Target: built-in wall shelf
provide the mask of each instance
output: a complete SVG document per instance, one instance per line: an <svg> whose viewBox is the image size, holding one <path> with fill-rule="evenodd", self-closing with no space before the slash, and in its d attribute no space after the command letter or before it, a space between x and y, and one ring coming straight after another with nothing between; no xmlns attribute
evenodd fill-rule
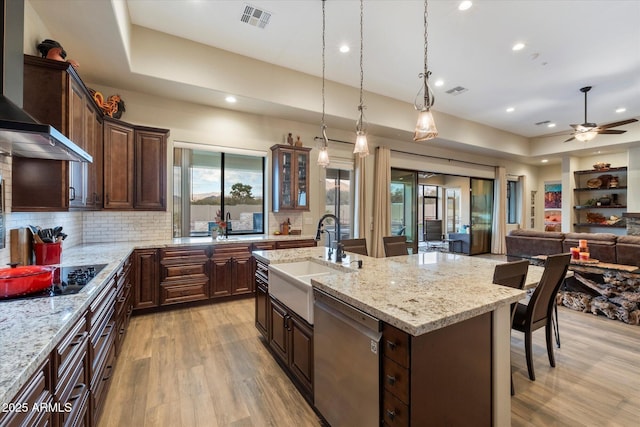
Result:
<svg viewBox="0 0 640 427"><path fill-rule="evenodd" d="M575 202L574 211L574 228L587 233L592 229L599 229L606 228L619 235L618 230L626 228L626 222L622 217L627 209L627 167L615 167L604 170L600 169L574 171L575 186L574 193Z"/></svg>
<svg viewBox="0 0 640 427"><path fill-rule="evenodd" d="M625 209L628 207L625 205L609 205L605 206L587 205L583 205L581 206L574 206L574 209L579 210L590 209L588 210L595 209Z"/></svg>
<svg viewBox="0 0 640 427"><path fill-rule="evenodd" d="M612 225L599 223L574 223L574 227L584 227L595 228L599 227L606 228L626 228L626 224L620 224L622 225L616 224Z"/></svg>

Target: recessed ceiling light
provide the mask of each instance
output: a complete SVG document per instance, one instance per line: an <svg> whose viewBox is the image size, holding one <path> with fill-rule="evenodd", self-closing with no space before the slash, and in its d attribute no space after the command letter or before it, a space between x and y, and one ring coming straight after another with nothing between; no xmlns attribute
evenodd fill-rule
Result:
<svg viewBox="0 0 640 427"><path fill-rule="evenodd" d="M339 51L342 53L348 53L350 51L350 47L348 45L344 44L340 46Z"/></svg>
<svg viewBox="0 0 640 427"><path fill-rule="evenodd" d="M548 163L548 159L543 159L542 158L541 163Z"/></svg>
<svg viewBox="0 0 640 427"><path fill-rule="evenodd" d="M460 2L460 3L458 7L459 10L462 11L468 10L472 5L472 1L467 0Z"/></svg>
<svg viewBox="0 0 640 427"><path fill-rule="evenodd" d="M617 113L622 113L626 111L626 108L622 107L620 108L618 108L614 111Z"/></svg>
<svg viewBox="0 0 640 427"><path fill-rule="evenodd" d="M549 128L553 128L556 127L556 124L554 123L550 123L546 126Z"/></svg>
<svg viewBox="0 0 640 427"><path fill-rule="evenodd" d="M515 109L514 107L508 107L506 110L506 112L510 113L516 110Z"/></svg>
<svg viewBox="0 0 640 427"><path fill-rule="evenodd" d="M225 101L229 103L236 103L237 101L237 99L233 96L230 95L225 97Z"/></svg>
<svg viewBox="0 0 640 427"><path fill-rule="evenodd" d="M434 84L435 84L436 87L440 87L444 85L444 81L440 79L438 80L436 80Z"/></svg>
<svg viewBox="0 0 640 427"><path fill-rule="evenodd" d="M524 49L525 45L524 43L518 42L512 48L513 51L519 51L523 49Z"/></svg>

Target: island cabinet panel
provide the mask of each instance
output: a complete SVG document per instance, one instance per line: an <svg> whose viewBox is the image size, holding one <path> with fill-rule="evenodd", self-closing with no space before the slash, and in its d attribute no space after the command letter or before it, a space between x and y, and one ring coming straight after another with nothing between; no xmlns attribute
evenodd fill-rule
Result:
<svg viewBox="0 0 640 427"><path fill-rule="evenodd" d="M116 273L110 280L109 285L104 288L91 304L88 311L89 324L90 388L90 410L92 424L96 423L102 409L115 361L116 322L115 315L116 293L118 277Z"/></svg>
<svg viewBox="0 0 640 427"><path fill-rule="evenodd" d="M160 305L167 305L209 299L209 246L195 246L190 247L165 248L160 250Z"/></svg>
<svg viewBox="0 0 640 427"><path fill-rule="evenodd" d="M292 373L310 394L313 389L313 329L309 324L297 316L292 314L289 319L290 341L290 357L289 361L290 367Z"/></svg>
<svg viewBox="0 0 640 427"><path fill-rule="evenodd" d="M270 297L269 312L268 344L273 354L293 380L305 398L311 401L313 394L313 327L277 299Z"/></svg>
<svg viewBox="0 0 640 427"><path fill-rule="evenodd" d="M271 329L269 337L269 345L275 355L284 363L288 366L289 360L288 313L286 307L278 301L272 298L271 302L270 319Z"/></svg>
<svg viewBox="0 0 640 427"><path fill-rule="evenodd" d="M254 288L253 263L253 259L251 254L252 244L220 244L213 246L213 253L210 261L211 267L211 292L210 297L213 298L235 295L248 294L253 292Z"/></svg>
<svg viewBox="0 0 640 427"><path fill-rule="evenodd" d="M254 266L255 276L255 323L256 327L265 339L268 339L270 301L268 293L268 265L254 258L255 262Z"/></svg>
<svg viewBox="0 0 640 427"><path fill-rule="evenodd" d="M158 307L159 303L159 272L158 249L136 249L133 254L133 283L134 287L133 296L133 309L136 310Z"/></svg>
<svg viewBox="0 0 640 427"><path fill-rule="evenodd" d="M0 413L0 425L8 427L31 426L52 426L53 416L53 411L35 411L31 408L38 407L51 407L53 402L53 398L51 382L51 367L50 360L48 357L11 401L7 403L7 407Z"/></svg>
<svg viewBox="0 0 640 427"><path fill-rule="evenodd" d="M492 426L492 327L491 312L476 317L418 336L411 336L385 323L383 327L382 394L382 419L385 426L427 425L469 425Z"/></svg>
<svg viewBox="0 0 640 427"><path fill-rule="evenodd" d="M89 330L86 316L82 316L74 325L52 352L54 401L62 410L54 413L54 425L64 426L69 425L90 425L89 400L89 357L88 346Z"/></svg>

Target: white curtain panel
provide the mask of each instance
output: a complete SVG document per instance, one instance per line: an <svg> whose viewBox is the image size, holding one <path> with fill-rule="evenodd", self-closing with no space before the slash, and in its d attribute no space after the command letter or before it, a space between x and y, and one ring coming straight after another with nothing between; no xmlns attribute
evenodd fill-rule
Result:
<svg viewBox="0 0 640 427"><path fill-rule="evenodd" d="M354 156L354 164L355 168L354 175L354 186L355 190L354 205L354 216L355 220L354 227L354 238L366 238L367 225L365 208L366 206L365 186L366 178L366 160L357 153Z"/></svg>
<svg viewBox="0 0 640 427"><path fill-rule="evenodd" d="M385 253L382 238L391 234L390 220L391 216L390 177L390 149L383 147L377 147L376 152L374 178L373 223L373 231L371 249L371 256L380 257L385 257Z"/></svg>
<svg viewBox="0 0 640 427"><path fill-rule="evenodd" d="M506 250L505 235L506 237L506 224L507 220L506 211L507 187L506 170L504 167L498 166L496 169L496 177L494 181L494 189L495 197L492 232L492 254L505 254Z"/></svg>

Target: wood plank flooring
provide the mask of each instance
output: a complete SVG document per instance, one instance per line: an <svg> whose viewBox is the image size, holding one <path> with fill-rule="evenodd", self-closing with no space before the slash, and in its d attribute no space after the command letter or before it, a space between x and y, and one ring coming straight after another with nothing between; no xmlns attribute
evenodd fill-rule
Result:
<svg viewBox="0 0 640 427"><path fill-rule="evenodd" d="M161 313L133 317L115 372L99 427L122 426L171 426L175 427L216 426L248 427L253 426L321 426L318 418L265 348L254 325L254 299L245 299L191 308L183 308ZM537 381L528 381L522 333L512 332L512 361L516 394L512 399L512 426L637 426L640 419L640 328L559 307L562 347L556 350L556 368L550 368L547 358L543 330L534 332L534 361Z"/></svg>

